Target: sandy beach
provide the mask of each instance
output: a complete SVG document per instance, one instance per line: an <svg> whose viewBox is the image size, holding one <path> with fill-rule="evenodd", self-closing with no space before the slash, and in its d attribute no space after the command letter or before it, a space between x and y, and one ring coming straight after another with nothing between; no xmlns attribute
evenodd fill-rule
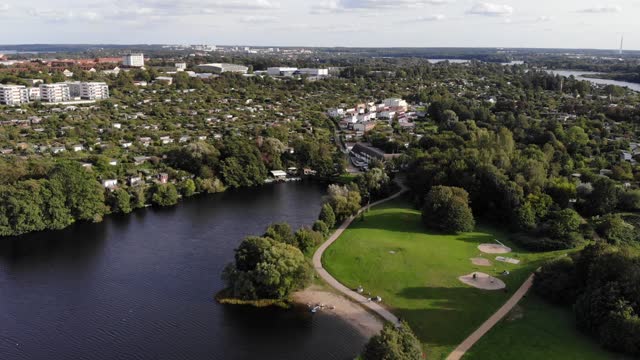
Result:
<svg viewBox="0 0 640 360"><path fill-rule="evenodd" d="M364 335L370 337L379 333L383 326L382 321L359 305L354 303L346 298L324 289L316 285L313 285L301 291L294 293L292 297L295 302L305 305L325 304L327 308L320 310L328 313L332 313L342 318L352 324ZM336 308L331 309L332 306Z"/></svg>

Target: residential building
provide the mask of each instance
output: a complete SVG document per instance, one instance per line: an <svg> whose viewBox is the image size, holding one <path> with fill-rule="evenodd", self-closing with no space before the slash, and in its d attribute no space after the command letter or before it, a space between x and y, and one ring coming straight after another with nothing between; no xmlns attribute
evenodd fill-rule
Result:
<svg viewBox="0 0 640 360"><path fill-rule="evenodd" d="M353 130L359 132L366 133L372 130L376 125L376 123L372 121L368 121L366 122L361 122L354 124L353 125Z"/></svg>
<svg viewBox="0 0 640 360"><path fill-rule="evenodd" d="M387 154L383 151L368 144L362 143L356 143L350 153L354 157L369 164L373 160L385 161L401 156L400 154Z"/></svg>
<svg viewBox="0 0 640 360"><path fill-rule="evenodd" d="M122 60L123 66L130 67L143 67L144 65L144 55L141 53L131 53L123 56Z"/></svg>
<svg viewBox="0 0 640 360"><path fill-rule="evenodd" d="M208 64L202 64L197 66L198 69L205 72L209 72L219 74L226 72L232 72L236 73L245 74L248 72L248 67L241 65L232 64L226 63L212 63Z"/></svg>
<svg viewBox="0 0 640 360"><path fill-rule="evenodd" d="M155 82L163 82L167 84L168 85L172 85L173 82L173 78L169 76L159 76L155 78Z"/></svg>
<svg viewBox="0 0 640 360"><path fill-rule="evenodd" d="M0 104L9 105L17 105L29 102L28 92L25 86L17 85L0 85Z"/></svg>
<svg viewBox="0 0 640 360"><path fill-rule="evenodd" d="M177 71L182 71L186 70L187 66L188 65L184 62L179 62L181 63L175 63L175 67Z"/></svg>
<svg viewBox="0 0 640 360"><path fill-rule="evenodd" d="M395 108L396 110L407 111L408 109L408 104L406 101L399 98L388 98L390 99L385 99L383 102L385 106L392 108Z"/></svg>
<svg viewBox="0 0 640 360"><path fill-rule="evenodd" d="M39 88L41 95L41 100L44 102L60 102L69 101L71 98L69 85L66 83L57 83L55 84L40 84Z"/></svg>
<svg viewBox="0 0 640 360"><path fill-rule="evenodd" d="M41 99L41 95L40 88L38 87L29 87L31 88L27 88L28 97L29 101L36 101Z"/></svg>
<svg viewBox="0 0 640 360"><path fill-rule="evenodd" d="M334 118L338 118L342 117L345 113L344 109L340 108L333 108L328 110L328 116Z"/></svg>
<svg viewBox="0 0 640 360"><path fill-rule="evenodd" d="M103 82L80 82L78 88L79 86L79 92L78 96L83 99L88 100L100 100L109 98L109 89L107 84ZM72 91L71 91L72 98L76 94Z"/></svg>

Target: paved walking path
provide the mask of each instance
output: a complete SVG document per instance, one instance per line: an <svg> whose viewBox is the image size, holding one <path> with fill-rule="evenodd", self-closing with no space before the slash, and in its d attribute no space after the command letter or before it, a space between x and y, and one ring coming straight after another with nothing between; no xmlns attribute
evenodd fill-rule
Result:
<svg viewBox="0 0 640 360"><path fill-rule="evenodd" d="M386 320L396 325L400 324L399 320L396 316L376 302L370 301L365 297L350 289L341 283L330 274L323 268L321 259L325 251L331 244L337 240L344 231L362 211L366 211L367 209L391 200L397 198L408 190L400 181L395 181L401 188L397 193L389 197L373 203L361 209L357 215L351 217L343 222L339 227L316 251L313 256L313 265L320 277L332 287L361 305L373 311Z"/></svg>
<svg viewBox="0 0 640 360"><path fill-rule="evenodd" d="M465 340L448 356L446 360L460 360L468 350L483 336L505 316L509 313L512 309L522 298L528 291L532 285L534 276L532 273L529 277L506 303Z"/></svg>

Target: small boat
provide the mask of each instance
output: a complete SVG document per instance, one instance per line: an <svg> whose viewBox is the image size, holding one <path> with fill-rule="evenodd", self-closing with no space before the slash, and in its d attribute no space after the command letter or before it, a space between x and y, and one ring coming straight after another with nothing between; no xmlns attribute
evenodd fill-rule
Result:
<svg viewBox="0 0 640 360"><path fill-rule="evenodd" d="M320 306L316 306L311 309L311 313L315 313L319 310L318 309L322 308Z"/></svg>

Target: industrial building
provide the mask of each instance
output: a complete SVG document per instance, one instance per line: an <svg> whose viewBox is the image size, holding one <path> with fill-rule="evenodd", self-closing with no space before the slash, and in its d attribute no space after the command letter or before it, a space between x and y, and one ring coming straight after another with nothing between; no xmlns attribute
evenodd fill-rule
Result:
<svg viewBox="0 0 640 360"><path fill-rule="evenodd" d="M269 67L267 70L267 74L270 76L292 76L299 69L292 67Z"/></svg>
<svg viewBox="0 0 640 360"><path fill-rule="evenodd" d="M0 104L9 105L19 105L25 103L29 101L27 88L25 86L17 85L0 85Z"/></svg>
<svg viewBox="0 0 640 360"><path fill-rule="evenodd" d="M209 64L202 64L197 66L197 69L206 72L218 74L229 72L244 74L248 73L248 67L241 65L232 64L226 63L211 63Z"/></svg>
<svg viewBox="0 0 640 360"><path fill-rule="evenodd" d="M328 69L308 68L303 68L298 70L298 71L300 75L317 76L327 76L329 75L329 71Z"/></svg>
<svg viewBox="0 0 640 360"><path fill-rule="evenodd" d="M141 53L130 53L132 54L127 54L123 56L122 61L124 66L129 67L143 67L144 65L144 55Z"/></svg>

